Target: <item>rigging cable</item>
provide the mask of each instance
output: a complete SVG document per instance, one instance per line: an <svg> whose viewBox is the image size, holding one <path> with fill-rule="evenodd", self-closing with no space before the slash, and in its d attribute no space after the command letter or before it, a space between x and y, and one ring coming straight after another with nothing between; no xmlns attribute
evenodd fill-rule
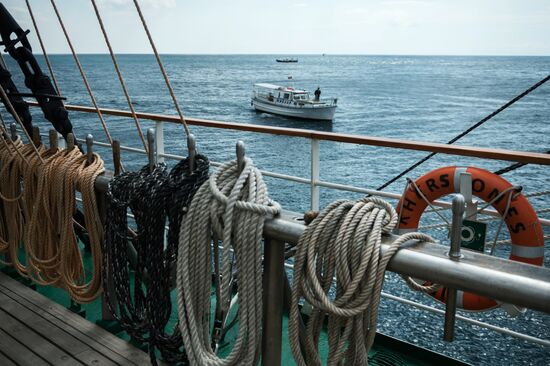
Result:
<svg viewBox="0 0 550 366"><path fill-rule="evenodd" d="M493 112L482 119L452 139L447 142L447 144L452 144L460 139L466 135L515 103L545 83L550 79L550 74L527 89L523 92L512 99ZM378 192L379 191L387 187L429 159L437 154L437 152L432 152L409 167L388 181L377 188Z"/></svg>
<svg viewBox="0 0 550 366"><path fill-rule="evenodd" d="M332 203L315 218L306 228L299 240L295 257L289 323L289 339L293 355L298 365L320 365L321 361L318 351L318 343L326 314L328 318L328 344L329 350L327 364L331 365L344 364L368 364L367 354L374 341L381 293L386 268L389 261L402 245L412 240L434 242L429 236L419 233L406 233L393 242L384 253L381 249L382 235L390 235L398 220L397 213L391 205L379 198L370 197L355 201L340 200ZM298 302L303 297L313 308L305 329L300 329L301 317ZM336 292L333 300L329 296L335 276L336 278Z"/></svg>
<svg viewBox="0 0 550 366"><path fill-rule="evenodd" d="M74 59L81 76L84 84L92 102L109 143L112 147L112 138L109 131L102 113L98 105L87 78L69 36L63 21L56 5L55 0L50 0L55 13L69 46Z"/></svg>
<svg viewBox="0 0 550 366"><path fill-rule="evenodd" d="M148 149L140 123L137 117L135 109L132 102L127 88L123 78L115 55L110 42L106 31L100 14L95 0L91 0L95 13L97 18L112 60L115 69L122 89L126 98L133 119L140 138L146 152L148 151Z"/></svg>
<svg viewBox="0 0 550 366"><path fill-rule="evenodd" d="M39 41L40 46L47 66L53 83L58 95L62 96L61 92L59 87L49 59L49 57L44 44L35 19L29 0L26 0L26 4L29 12L30 17L32 21L35 32Z"/></svg>
<svg viewBox="0 0 550 366"><path fill-rule="evenodd" d="M521 163L517 162L519 163L515 163L503 168L498 170L494 172L494 174L499 175L501 175L510 172L526 165L528 164L526 163ZM547 154L550 154L550 150L548 150L544 152Z"/></svg>
<svg viewBox="0 0 550 366"><path fill-rule="evenodd" d="M253 166L250 158L244 158L244 167L240 170L237 161L225 163L203 184L195 195L187 213L182 220L179 241L177 268L177 296L179 324L190 365L251 365L257 360L261 338L262 312L262 284L262 241L263 226L266 216L277 215L281 209L279 204L269 199L266 186L259 170ZM209 317L204 314L210 307L212 252L212 236L222 238L220 253L222 267L222 278L221 285L222 301L227 301L231 295L228 291L233 260L230 250L234 250L235 267L239 273L238 304L239 327L234 346L226 358L219 358L211 346Z"/></svg>
<svg viewBox="0 0 550 366"><path fill-rule="evenodd" d="M153 51L166 85L175 107L180 118L181 123L184 129L186 136L189 136L190 134L189 128L180 107L172 87L169 79L159 55L144 17L141 10L138 0L134 0L134 3L139 16Z"/></svg>

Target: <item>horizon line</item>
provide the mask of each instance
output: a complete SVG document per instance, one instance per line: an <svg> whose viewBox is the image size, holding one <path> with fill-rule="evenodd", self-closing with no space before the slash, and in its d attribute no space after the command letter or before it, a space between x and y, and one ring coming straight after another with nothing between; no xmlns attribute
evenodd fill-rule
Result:
<svg viewBox="0 0 550 366"><path fill-rule="evenodd" d="M423 57L550 57L550 54L440 54L434 53L418 54L410 53L412 54L400 53L391 54L377 53L173 53L167 52L169 53L160 53L160 55L189 56L386 56ZM151 52L146 52L142 53L138 52L119 52L114 55L155 55ZM109 52L79 52L78 55L109 55ZM52 53L48 53L48 55L73 55L69 52L54 52ZM38 52L34 54L43 56L43 52Z"/></svg>

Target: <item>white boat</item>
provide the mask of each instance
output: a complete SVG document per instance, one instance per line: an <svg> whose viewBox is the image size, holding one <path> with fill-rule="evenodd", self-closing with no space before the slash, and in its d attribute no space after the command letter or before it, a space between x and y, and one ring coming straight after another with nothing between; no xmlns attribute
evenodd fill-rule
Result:
<svg viewBox="0 0 550 366"><path fill-rule="evenodd" d="M289 87L285 87L267 83L258 83L254 85L251 104L256 110L269 113L304 119L319 120L332 120L334 116L337 105L337 98L327 99L323 99L311 98L308 91Z"/></svg>

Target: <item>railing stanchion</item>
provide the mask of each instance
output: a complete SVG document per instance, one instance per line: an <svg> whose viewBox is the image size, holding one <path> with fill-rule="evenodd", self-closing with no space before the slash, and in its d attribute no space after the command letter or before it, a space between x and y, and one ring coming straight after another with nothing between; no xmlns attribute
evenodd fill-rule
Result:
<svg viewBox="0 0 550 366"><path fill-rule="evenodd" d="M320 189L317 183L320 179L320 141L317 139L311 139L311 160L310 164L311 168L311 180L310 184L311 190L311 205L310 209L315 211L319 211L319 191Z"/></svg>
<svg viewBox="0 0 550 366"><path fill-rule="evenodd" d="M281 241L268 239L266 238L264 242L264 258L263 297L263 315L262 356L262 366L281 366L282 337L282 322L284 302L283 298L284 294L284 275L285 243Z"/></svg>
<svg viewBox="0 0 550 366"><path fill-rule="evenodd" d="M465 199L461 194L457 194L452 201L452 216L451 239L450 249L448 255L451 260L455 261L459 261L461 257L460 249L461 241L462 222L465 208ZM457 301L457 289L453 287L447 287L447 298L445 312L444 335L444 340L451 343L454 339L454 332L456 315Z"/></svg>
<svg viewBox="0 0 550 366"><path fill-rule="evenodd" d="M164 123L156 120L155 125L155 141L156 155L156 159L157 163L161 163L164 162L164 158L163 154L165 153L164 144L164 131L163 127Z"/></svg>

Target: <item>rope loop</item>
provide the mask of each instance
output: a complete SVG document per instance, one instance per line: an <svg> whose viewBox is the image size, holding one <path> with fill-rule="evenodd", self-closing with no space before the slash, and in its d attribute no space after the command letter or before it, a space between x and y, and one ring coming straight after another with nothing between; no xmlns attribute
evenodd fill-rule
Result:
<svg viewBox="0 0 550 366"><path fill-rule="evenodd" d="M262 240L263 226L266 216L278 214L281 209L279 204L269 199L266 186L259 170L254 167L250 159L245 158L244 168L240 172L236 161L224 163L199 189L193 199L187 213L181 222L177 268L177 293L179 326L190 364L196 364L217 366L232 365L253 365L257 360L261 339L262 313L262 264ZM211 345L210 334L210 310L211 272L213 252L212 237L221 239L219 254L222 279L218 290L221 294L221 304L230 303L232 295L230 289L231 278L234 271L238 271L238 332L229 355L225 358L218 357ZM215 240L214 245L220 244Z"/></svg>
<svg viewBox="0 0 550 366"><path fill-rule="evenodd" d="M366 197L356 201L339 200L332 203L315 218L306 228L299 241L295 257L291 304L289 320L289 335L292 351L298 365L321 365L317 346L325 317L328 317L328 333L329 351L327 364L367 364L367 353L374 340L380 295L384 279L385 270L390 259L405 243L412 240L433 241L429 236L418 233L407 233L396 240L382 253L382 237L390 234L397 224L398 216L393 207L384 200L374 197ZM314 307L308 319L305 331L300 330L300 317L299 302L302 298Z"/></svg>

